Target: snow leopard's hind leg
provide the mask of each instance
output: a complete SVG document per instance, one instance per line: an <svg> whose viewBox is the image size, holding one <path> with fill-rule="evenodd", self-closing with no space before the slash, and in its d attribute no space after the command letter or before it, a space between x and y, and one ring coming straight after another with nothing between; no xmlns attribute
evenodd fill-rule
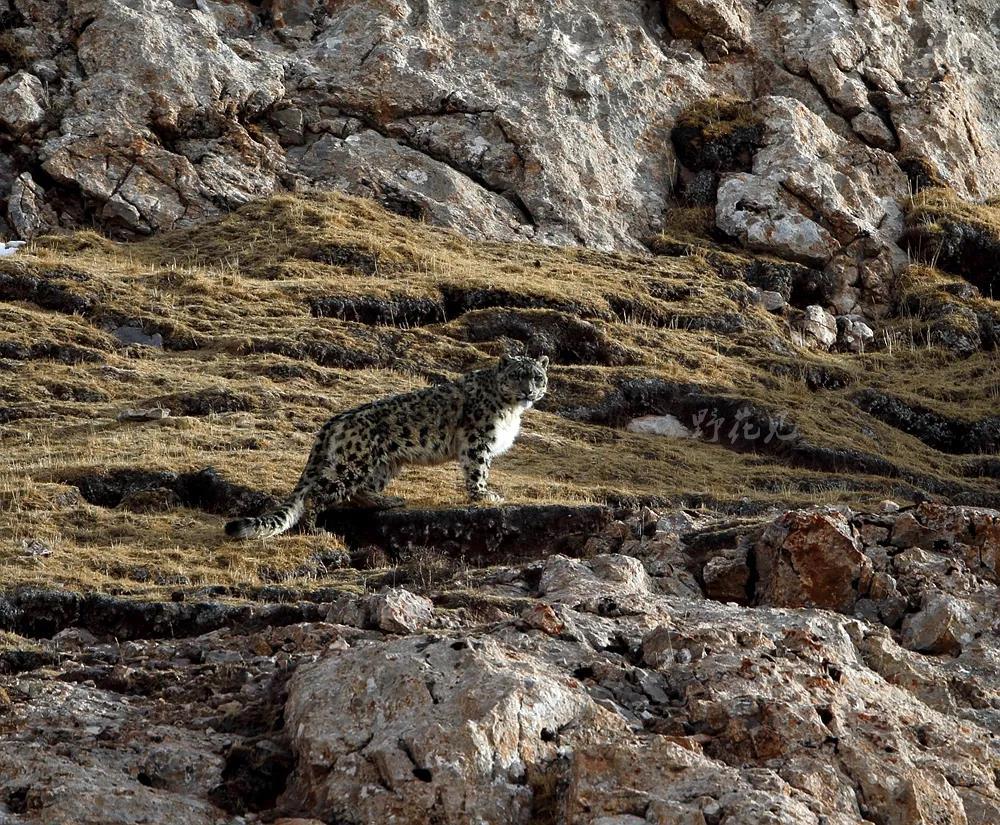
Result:
<svg viewBox="0 0 1000 825"><path fill-rule="evenodd" d="M370 473L362 485L350 498L349 502L351 506L368 509L390 509L404 506L405 500L399 497L382 495L383 491L398 471L388 460L376 461Z"/></svg>

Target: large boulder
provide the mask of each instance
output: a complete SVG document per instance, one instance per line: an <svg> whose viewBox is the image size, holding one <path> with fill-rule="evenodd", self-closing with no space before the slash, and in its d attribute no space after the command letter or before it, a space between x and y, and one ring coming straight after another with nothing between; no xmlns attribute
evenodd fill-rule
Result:
<svg viewBox="0 0 1000 825"><path fill-rule="evenodd" d="M889 302L890 275L906 262L895 242L902 233L903 219L899 204L907 192L907 178L891 155L841 136L804 103L787 97L768 97L757 102L757 114L765 126L762 147L754 154L752 172L742 172L722 179L716 209L718 226L750 248L830 269L833 287L825 297L841 313L850 313L863 292L882 303Z"/></svg>
<svg viewBox="0 0 1000 825"><path fill-rule="evenodd" d="M570 726L591 726L606 714L565 677L489 638L447 639L411 637L387 644L335 652L296 672L290 685L285 717L298 763L285 795L285 805L327 820L354 822L414 822L467 823L471 811L479 823L529 823L532 811L532 784L559 757L555 733Z"/></svg>
<svg viewBox="0 0 1000 825"><path fill-rule="evenodd" d="M43 85L37 76L21 70L0 83L0 126L7 128L15 137L41 124L45 114L45 98Z"/></svg>
<svg viewBox="0 0 1000 825"><path fill-rule="evenodd" d="M757 569L756 600L763 604L792 607L820 607L847 612L852 610L872 571L872 565L846 517L841 512L789 511L774 521L763 534L754 548Z"/></svg>

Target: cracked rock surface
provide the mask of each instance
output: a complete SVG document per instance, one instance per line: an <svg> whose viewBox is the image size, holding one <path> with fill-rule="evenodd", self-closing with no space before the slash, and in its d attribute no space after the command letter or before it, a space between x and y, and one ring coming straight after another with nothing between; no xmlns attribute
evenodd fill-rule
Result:
<svg viewBox="0 0 1000 825"><path fill-rule="evenodd" d="M467 568L426 588L300 593L299 614L237 611L210 633L154 625L150 637L117 644L93 613L85 626L67 627L0 656L0 815L5 823L247 823L272 821L326 823L700 823L995 823L1000 815L996 589L1000 511L926 504L859 514L845 507L787 511L755 519L721 519L706 512L626 513L591 537L597 553L581 559L554 554L481 569ZM60 596L34 592L34 604L57 603Z"/></svg>
<svg viewBox="0 0 1000 825"><path fill-rule="evenodd" d="M993 80L1000 20L990 1L831 4L825 0L669 0L635 3L554 0L470 5L462 0L366 0L359 2L208 0L0 0L0 212L0 233L31 237L56 226L92 226L129 238L192 221L277 190L317 185L373 197L398 212L455 228L472 237L638 249L690 198L716 208L717 227L748 247L826 269L835 285L828 297L840 315L862 302L884 307L892 274L899 266L900 201L922 180L943 181L964 197L987 198L1000 192L1000 95ZM674 145L679 116L709 99L746 100L764 131L761 142L748 146L739 164L700 167Z"/></svg>

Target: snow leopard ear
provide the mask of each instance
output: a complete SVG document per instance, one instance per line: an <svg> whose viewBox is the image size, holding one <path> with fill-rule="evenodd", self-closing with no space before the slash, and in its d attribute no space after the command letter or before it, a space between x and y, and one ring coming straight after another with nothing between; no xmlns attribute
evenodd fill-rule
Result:
<svg viewBox="0 0 1000 825"><path fill-rule="evenodd" d="M544 371L549 366L549 360L548 356L542 356L536 360Z"/></svg>
<svg viewBox="0 0 1000 825"><path fill-rule="evenodd" d="M503 354L499 360L499 364L501 368L509 366L515 362L516 358L508 353Z"/></svg>

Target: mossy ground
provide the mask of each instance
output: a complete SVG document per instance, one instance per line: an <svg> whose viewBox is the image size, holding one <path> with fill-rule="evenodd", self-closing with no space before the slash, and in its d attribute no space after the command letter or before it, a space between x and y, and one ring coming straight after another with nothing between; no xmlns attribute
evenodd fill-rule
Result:
<svg viewBox="0 0 1000 825"><path fill-rule="evenodd" d="M905 239L911 255L928 264L963 278L976 287L985 299L1000 299L1000 202L972 203L960 200L951 189L939 186L925 189L914 195L907 209Z"/></svg>
<svg viewBox="0 0 1000 825"><path fill-rule="evenodd" d="M652 501L737 507L742 499L781 507L835 501L870 503L901 492L898 479L798 469L769 453L738 453L725 445L641 435L569 420L560 411L599 402L622 379L646 377L689 382L782 412L813 445L874 453L913 473L926 474L1000 501L996 480L962 478L963 457L942 454L860 412L849 399L858 387L875 386L962 419L991 414L1000 404L1000 376L996 354L980 352L960 360L910 335L904 318L879 333L894 346L860 356L809 352L794 347L785 321L747 302L747 286L694 247L680 257L647 257L521 245L478 243L385 212L370 202L319 194L257 202L219 220L126 246L87 232L41 239L0 265L20 286L0 303L0 347L17 357L0 360L0 575L4 585L42 582L141 594L214 583L254 585L273 580L356 585L357 571L328 570L318 559L337 545L333 536L294 535L236 545L222 536L224 517L171 505L159 510L99 507L83 500L72 479L117 468L186 471L212 466L233 482L280 495L294 484L319 424L335 411L483 365L520 341L502 336L470 343L465 315L472 311L542 312L549 329L555 313L594 325L593 340L610 342L628 355L609 365L596 353L593 363L553 364L548 399L527 417L516 448L495 464L495 481L511 501ZM441 312L415 326L374 325L313 315L311 307L329 296L385 300L390 307L418 298ZM414 505L446 506L464 501L456 467L407 470L390 490ZM108 330L126 322L163 335L166 349L121 345ZM118 412L157 404L175 408L170 418L148 423L119 423ZM818 369L843 376L836 390L811 390L806 375ZM21 540L43 541L52 555L27 555Z"/></svg>

